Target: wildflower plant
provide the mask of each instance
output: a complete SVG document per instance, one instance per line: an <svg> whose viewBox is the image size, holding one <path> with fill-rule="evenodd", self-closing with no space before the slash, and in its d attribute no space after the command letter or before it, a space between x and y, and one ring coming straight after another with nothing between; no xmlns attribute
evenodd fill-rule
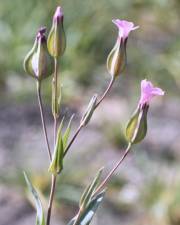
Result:
<svg viewBox="0 0 180 225"><path fill-rule="evenodd" d="M24 68L27 74L34 78L37 84L37 93L43 130L49 158L49 166L48 170L51 175L51 187L47 209L43 209L39 196L25 172L24 174L27 185L34 198L37 212L36 219L36 225L51 225L51 214L56 185L57 180L65 166L64 163L64 159L76 139L80 133L89 123L95 111L103 101L112 88L117 78L125 68L127 59L126 52L128 38L131 31L136 30L140 26L135 26L132 22L116 19L112 21L118 28L118 34L116 42L107 59L107 68L110 75L110 81L105 91L100 97L96 94L93 95L83 115L75 132L70 140L71 124L73 120L73 114L64 132L64 118L59 122L61 100L62 96L61 83L59 75L60 73L58 65L62 59L66 46L66 37L63 24L64 15L61 7L57 7L52 23L52 27L46 40L46 28L40 28L37 33L34 44L32 48L25 58L24 63ZM86 225L90 224L92 219L95 214L105 195L108 183L114 173L124 160L130 151L133 145L143 140L147 132L147 115L151 99L155 96L160 96L164 95L164 91L157 87L154 87L150 81L144 80L141 83L141 96L137 108L128 122L126 130L126 136L128 143L127 147L122 156L103 180L102 177L103 168L99 170L96 176L83 193L79 202L79 210L75 216L70 221L67 225ZM52 113L54 120L54 145L50 147L43 107L41 93L41 84L46 77L52 76Z"/></svg>

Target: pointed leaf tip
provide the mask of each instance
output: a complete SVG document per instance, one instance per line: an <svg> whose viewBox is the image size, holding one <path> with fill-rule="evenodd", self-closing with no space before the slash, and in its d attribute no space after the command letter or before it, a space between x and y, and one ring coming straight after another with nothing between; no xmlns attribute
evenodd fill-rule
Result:
<svg viewBox="0 0 180 225"><path fill-rule="evenodd" d="M36 213L36 225L45 225L44 213L43 210L41 202L37 192L30 181L26 173L24 172L23 172L26 183L29 191L32 195L35 203L37 215Z"/></svg>
<svg viewBox="0 0 180 225"><path fill-rule="evenodd" d="M63 128L64 116L63 118L60 125L58 129L56 141L56 143L53 155L52 160L49 167L48 171L55 175L59 174L62 171L63 167L63 162L64 148L63 144L62 129Z"/></svg>
<svg viewBox="0 0 180 225"><path fill-rule="evenodd" d="M64 149L66 149L68 141L70 135L72 122L74 117L74 114L73 114L70 119L67 127L64 133L63 138L63 143Z"/></svg>

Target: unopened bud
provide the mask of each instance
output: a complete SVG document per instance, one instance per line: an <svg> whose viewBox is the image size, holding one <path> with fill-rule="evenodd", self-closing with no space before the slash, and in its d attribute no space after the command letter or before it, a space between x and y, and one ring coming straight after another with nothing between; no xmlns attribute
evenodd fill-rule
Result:
<svg viewBox="0 0 180 225"><path fill-rule="evenodd" d="M35 40L33 48L30 51L27 55L24 60L24 68L27 73L31 76L35 78L40 81L49 76L53 73L53 59L49 54L47 48L46 38L45 36L46 28L41 28L38 32L38 33Z"/></svg>
<svg viewBox="0 0 180 225"><path fill-rule="evenodd" d="M111 76L116 77L123 71L126 65L126 41L124 41L118 37L118 39L114 47L111 51L107 59L107 68Z"/></svg>
<svg viewBox="0 0 180 225"><path fill-rule="evenodd" d="M85 112L80 122L81 126L86 126L90 120L96 107L97 98L97 94L95 94L91 99Z"/></svg>
<svg viewBox="0 0 180 225"><path fill-rule="evenodd" d="M49 52L53 57L57 57L62 56L65 50L66 46L66 39L64 30L63 25L63 20L64 16L61 7L57 7L56 11L54 15L53 20L52 27L48 36L48 39L47 44Z"/></svg>
<svg viewBox="0 0 180 225"><path fill-rule="evenodd" d="M135 144L142 141L145 137L147 132L147 114L149 106L147 105L145 105L141 108L139 105L138 107L132 116L128 123L126 130L126 135L127 139L130 143Z"/></svg>

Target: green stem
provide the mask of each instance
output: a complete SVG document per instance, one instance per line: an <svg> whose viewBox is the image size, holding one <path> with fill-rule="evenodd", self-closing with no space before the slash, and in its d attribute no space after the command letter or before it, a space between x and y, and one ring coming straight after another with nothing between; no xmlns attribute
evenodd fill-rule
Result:
<svg viewBox="0 0 180 225"><path fill-rule="evenodd" d="M45 121L44 112L42 101L41 94L41 84L38 80L37 82L37 93L39 106L41 118L43 130L46 143L47 147L47 149L50 161L52 160L52 158L49 142L47 132L46 125Z"/></svg>
<svg viewBox="0 0 180 225"><path fill-rule="evenodd" d="M96 109L97 108L107 95L111 89L115 80L115 77L112 76L108 86L104 93L97 103L96 105Z"/></svg>
<svg viewBox="0 0 180 225"><path fill-rule="evenodd" d="M51 216L53 201L55 193L55 189L56 185L57 177L56 175L52 175L51 186L51 188L49 200L47 216L46 225L50 225ZM55 103L57 102L57 98L58 98L57 94L58 78L58 62L56 57L54 57L54 67L55 69L53 81L54 82L55 94ZM54 115L54 150L55 148L56 143L57 129L57 115Z"/></svg>
<svg viewBox="0 0 180 225"><path fill-rule="evenodd" d="M54 175L52 175L51 188L49 201L48 208L47 216L46 225L50 225L51 214L53 201L54 197L55 190L56 184L56 176Z"/></svg>
<svg viewBox="0 0 180 225"><path fill-rule="evenodd" d="M112 77L107 88L100 99L99 100L96 105L95 108L99 108L98 107L105 98L111 89L115 79L113 78L115 77ZM65 156L73 143L79 134L83 127L81 124L76 131L74 135L68 145L64 152L64 158Z"/></svg>
<svg viewBox="0 0 180 225"><path fill-rule="evenodd" d="M106 177L97 188L94 193L93 195L96 195L100 190L101 192L101 189L105 187L105 186L112 176L117 169L122 163L130 151L132 145L133 144L129 143L122 157L121 158L116 164Z"/></svg>
<svg viewBox="0 0 180 225"><path fill-rule="evenodd" d="M57 108L57 101L58 95L57 97L58 93L58 62L56 56L54 59L54 65L55 69L54 76L54 81L55 95L55 109L56 107L55 113L57 113L58 108L57 110L56 106ZM54 120L57 120L58 115L54 115Z"/></svg>
<svg viewBox="0 0 180 225"><path fill-rule="evenodd" d="M65 157L68 151L73 143L80 132L83 127L83 126L80 125L76 131L74 135L66 148L64 152L64 155L63 156Z"/></svg>
<svg viewBox="0 0 180 225"><path fill-rule="evenodd" d="M54 195L56 183L56 178L53 174L52 179L51 192L50 197L48 210L47 219L46 225L50 225L51 212ZM65 157L68 151L74 142L81 130L82 130L83 126L80 125L76 131L74 135L66 148L64 152L64 157ZM107 95L111 88L114 82L114 78L112 78L106 90L96 105L96 109L97 108ZM57 100L57 60L55 57L55 72L54 76L55 88L55 100ZM53 140L56 140L57 126L57 119L58 118L54 117L54 133L55 139ZM82 210L79 210L77 218L74 224L74 225L76 224L79 217L80 217L81 211Z"/></svg>
<svg viewBox="0 0 180 225"><path fill-rule="evenodd" d="M76 218L73 224L73 225L77 225L78 222L80 218L82 210L80 207Z"/></svg>

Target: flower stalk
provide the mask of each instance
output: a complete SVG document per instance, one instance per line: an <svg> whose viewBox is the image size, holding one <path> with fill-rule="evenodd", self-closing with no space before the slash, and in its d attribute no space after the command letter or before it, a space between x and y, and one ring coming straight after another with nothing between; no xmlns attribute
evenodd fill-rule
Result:
<svg viewBox="0 0 180 225"><path fill-rule="evenodd" d="M52 156L50 146L48 138L47 130L46 125L44 114L43 103L42 105L41 89L41 82L37 81L37 93L39 106L41 118L43 130L46 144L47 148L48 155L51 162Z"/></svg>
<svg viewBox="0 0 180 225"><path fill-rule="evenodd" d="M131 149L132 144L130 143L129 143L122 157L121 158L116 164L106 177L97 188L95 192L94 191L94 195L95 195L101 191L105 186L105 184L106 186L108 182L114 173L119 167L125 159L130 151Z"/></svg>
<svg viewBox="0 0 180 225"><path fill-rule="evenodd" d="M46 225L50 225L51 216L53 201L55 193L55 188L56 186L57 176L53 174L51 176L51 189L49 199L48 209L47 216ZM54 104L55 105L57 106L57 98L58 98L57 94L58 78L58 64L57 57L54 57L54 71L53 84L55 97L54 100L55 101ZM57 125L58 115L56 114L53 115L54 119L54 151L55 149L57 134Z"/></svg>
<svg viewBox="0 0 180 225"><path fill-rule="evenodd" d="M48 207L47 216L46 225L50 225L51 214L52 210L53 201L55 192L56 182L57 178L56 180L56 175L52 175L51 185L51 189L50 194Z"/></svg>
<svg viewBox="0 0 180 225"><path fill-rule="evenodd" d="M101 103L105 98L110 91L113 85L115 79L116 78L112 77L109 84L107 88L100 99L98 101L95 106L95 109L98 108ZM80 124L71 140L68 145L66 149L65 148L64 157L65 157L72 144L73 144L75 140L84 126L81 124Z"/></svg>
<svg viewBox="0 0 180 225"><path fill-rule="evenodd" d="M107 88L100 99L98 101L95 108L97 108L101 103L110 91L114 83L115 79L115 78L116 77L112 76L108 86Z"/></svg>
<svg viewBox="0 0 180 225"><path fill-rule="evenodd" d="M63 24L64 17L62 9L59 5L56 10L54 15L53 20L52 26L48 37L47 44L48 49L50 54L54 59L54 74L52 86L52 111L54 119L54 152L55 150L57 134L57 125L59 116L60 100L60 96L57 95L61 95L61 90L59 89L58 91L58 60L64 53L66 46L66 39ZM53 201L55 192L56 182L56 175L52 174L51 188L47 217L46 225L50 225L51 214Z"/></svg>
<svg viewBox="0 0 180 225"><path fill-rule="evenodd" d="M55 110L54 111L53 115L54 119L54 147L56 143L57 126L57 121L59 116L58 112L59 112L58 106L59 106L57 102L58 102L58 61L56 57L54 57L54 72L55 70L53 80L54 95L54 99L51 100L55 102L51 104L54 105Z"/></svg>

